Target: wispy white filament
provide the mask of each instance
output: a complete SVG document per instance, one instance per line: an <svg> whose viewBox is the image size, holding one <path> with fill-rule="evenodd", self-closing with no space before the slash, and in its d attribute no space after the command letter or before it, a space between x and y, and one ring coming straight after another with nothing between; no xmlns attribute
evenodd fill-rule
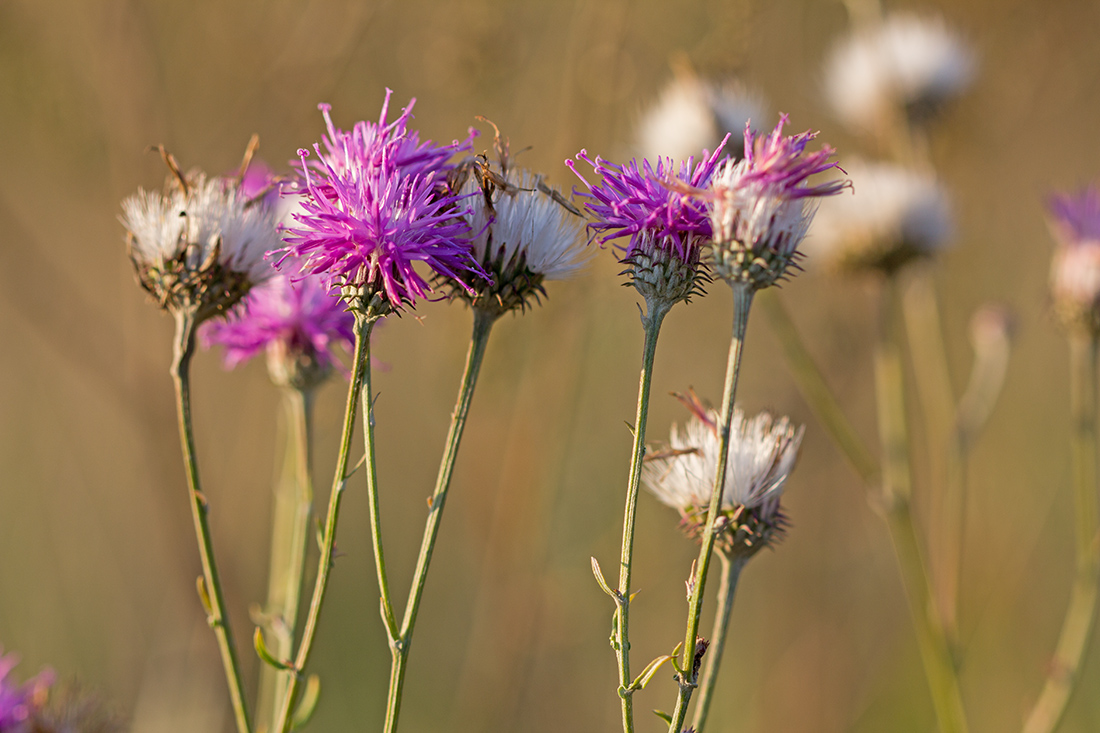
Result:
<svg viewBox="0 0 1100 733"><path fill-rule="evenodd" d="M132 252L141 263L156 266L188 251L187 267L197 269L208 260L215 248L220 246L218 260L226 269L247 275L253 285L273 275L273 269L264 258L267 252L280 246L273 213L259 201L252 205L223 179L208 179L201 174L189 178L187 193L177 186L168 194L141 190L123 202L122 222L133 238Z"/></svg>
<svg viewBox="0 0 1100 733"><path fill-rule="evenodd" d="M740 409L735 409L731 430L726 477L720 504L726 508L742 505L766 515L777 511L786 481L795 465L804 431L804 427L795 428L786 417L776 420L766 411L748 420ZM709 504L719 456L719 439L713 425L693 416L683 427L673 426L668 448L669 456L649 461L643 466L642 479L647 488L662 502L681 511ZM717 411L710 411L710 420L717 422Z"/></svg>
<svg viewBox="0 0 1100 733"><path fill-rule="evenodd" d="M517 190L493 192L493 211L489 210L477 181L468 180L463 192L469 195L467 217L475 237L472 243L476 260L483 263L486 258L510 263L518 253L523 256L528 270L549 280L565 279L574 275L585 266L591 255L582 231L583 220L570 212L548 194L538 189L538 179L527 171L509 171L507 181Z"/></svg>

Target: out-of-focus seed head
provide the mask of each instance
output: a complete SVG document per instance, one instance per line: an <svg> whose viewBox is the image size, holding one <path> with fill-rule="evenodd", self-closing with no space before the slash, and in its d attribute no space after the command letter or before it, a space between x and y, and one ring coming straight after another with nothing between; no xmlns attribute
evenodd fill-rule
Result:
<svg viewBox="0 0 1100 733"><path fill-rule="evenodd" d="M893 272L915 259L932 257L945 247L950 240L953 230L948 196L935 177L891 163L867 163L853 160L846 168L853 187L852 192L822 203L817 213L816 222L804 248L811 261L841 272Z"/></svg>
<svg viewBox="0 0 1100 733"><path fill-rule="evenodd" d="M689 69L679 69L674 79L661 90L656 99L640 116L637 132L641 157L653 160L664 156L678 160L688 158L703 149L712 150L718 147L727 133L732 135L724 150L727 155L738 159L744 156L741 133L750 121L757 124L765 119L765 105L760 96L738 80L715 81L702 79Z"/></svg>
<svg viewBox="0 0 1100 733"><path fill-rule="evenodd" d="M890 14L879 23L859 29L835 45L825 64L825 85L826 97L838 119L855 131L879 131L890 126L896 115L903 115L912 123L920 124L935 116L947 101L963 93L973 80L976 64L973 52L941 18L931 18L900 12Z"/></svg>

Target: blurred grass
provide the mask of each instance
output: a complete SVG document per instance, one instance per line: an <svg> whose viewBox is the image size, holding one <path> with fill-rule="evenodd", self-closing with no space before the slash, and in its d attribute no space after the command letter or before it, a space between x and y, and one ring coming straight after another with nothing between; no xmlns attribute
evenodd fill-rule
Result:
<svg viewBox="0 0 1100 733"><path fill-rule="evenodd" d="M77 2L8 0L0 15L0 344L0 642L23 653L23 675L47 664L102 691L143 731L229 730L215 648L192 591L198 565L186 511L167 372L170 325L135 288L116 219L122 197L163 180L162 163L144 148L162 141L185 164L220 172L235 166L250 133L261 134L261 156L277 166L321 135L318 101L331 102L337 124L376 118L385 85L399 104L417 95L417 126L437 141L460 137L479 113L499 124L530 165L566 189L574 182L561 161L582 147L616 159L626 155L636 114L669 76L667 59L682 50L703 73L741 72L800 128L818 127L844 158L860 148L826 116L820 98L820 59L846 21L840 4L807 0L764 2L503 2ZM407 687L403 730L615 730L617 722L609 606L588 573L588 556L611 559L617 548L641 337L632 291L620 287L615 262L604 252L581 281L551 284L548 303L495 329L425 600ZM1100 107L1095 3L971 0L941 7L978 47L982 69L973 93L956 105L934 139L933 154L955 198L960 235L939 273L955 380L968 370L967 318L986 299L1006 300L1020 313L1021 326L1004 398L974 454L963 587L964 689L976 731L1014 730L1038 690L1063 611L1072 570L1065 345L1047 311L1046 272L1050 249L1040 206L1046 191L1094 179L1100 163L1094 132ZM762 318L751 321L741 397L748 410L771 408L809 423L803 458L787 495L794 526L786 543L752 563L744 577L713 727L749 731L929 731L933 721L887 538L858 484L793 389ZM376 352L390 367L376 378L385 535L396 588L406 587L468 337L469 315L458 307L432 302L380 330ZM226 373L211 354L200 359L195 379L197 430L218 550L239 639L247 638L247 606L262 596L277 401L260 363ZM313 665L324 681L314 730L370 729L381 721L388 654L377 616L363 490L353 482L342 519L337 566ZM862 435L873 437L866 292L811 272L787 285L783 296ZM669 650L682 632L682 584L695 550L679 536L672 513L645 497L640 503L633 641L638 662ZM730 294L718 286L710 296L671 313L658 354L650 435L658 440L683 410L663 393L692 386L702 395L718 395L728 332ZM319 403L318 482L327 482L343 390L333 386ZM1064 732L1096 730L1100 700L1086 693L1075 698ZM638 710L671 705L675 690L663 672L639 698ZM1081 686L1094 689L1100 673L1090 657ZM640 731L661 729L642 715Z"/></svg>

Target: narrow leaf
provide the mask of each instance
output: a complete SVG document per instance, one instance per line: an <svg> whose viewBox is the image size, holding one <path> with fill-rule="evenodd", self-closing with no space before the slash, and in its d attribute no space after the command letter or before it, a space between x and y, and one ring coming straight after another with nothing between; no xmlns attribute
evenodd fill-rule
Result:
<svg viewBox="0 0 1100 733"><path fill-rule="evenodd" d="M308 722L315 710L319 699L320 685L319 675L311 674L306 681L306 686L300 703L295 711L291 724L291 729L296 729L303 726Z"/></svg>
<svg viewBox="0 0 1100 733"><path fill-rule="evenodd" d="M617 599L618 594L609 587L603 575L598 562L593 556L591 559L593 573L599 585L604 592L611 597Z"/></svg>
<svg viewBox="0 0 1100 733"><path fill-rule="evenodd" d="M277 669L285 671L290 671L294 669L293 665L275 658L267 648L266 646L261 628L256 627L254 634L254 646L258 655L264 662Z"/></svg>

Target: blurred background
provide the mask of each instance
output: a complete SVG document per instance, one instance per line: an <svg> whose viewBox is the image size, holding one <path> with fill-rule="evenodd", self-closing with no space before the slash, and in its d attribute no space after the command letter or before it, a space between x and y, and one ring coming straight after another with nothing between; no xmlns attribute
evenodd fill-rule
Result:
<svg viewBox="0 0 1100 733"><path fill-rule="evenodd" d="M232 726L216 647L193 591L199 567L186 501L168 369L172 325L136 287L118 219L122 197L163 182L163 162L145 148L163 142L186 167L233 170L252 132L260 133L260 156L278 168L324 132L317 102L330 102L338 126L376 117L387 85L397 106L416 96L416 127L437 142L460 138L480 114L497 123L529 165L566 190L576 183L561 161L583 148L619 161L631 154L638 116L671 78L670 61L685 58L703 75L737 74L792 120L792 130L819 129L843 159L864 145L832 120L822 99L822 59L849 22L843 4L811 0L505 2L490 0L191 2L9 0L0 4L0 575L0 644L21 654L23 678L47 665L95 690L140 732L229 731ZM401 725L404 731L611 731L619 727L608 601L591 578L589 556L613 566L618 549L641 341L635 292L623 287L612 253L603 251L580 280L550 284L548 302L495 328L464 442L413 649ZM1020 320L1005 394L973 455L962 590L963 689L975 731L1014 731L1038 693L1063 614L1073 569L1065 343L1050 312L1046 283L1051 249L1041 202L1051 188L1075 188L1100 171L1100 47L1094 42L1100 7L1085 1L965 0L888 6L940 13L973 45L980 63L975 83L935 129L930 153L953 199L958 234L937 269L955 388L960 389L971 363L966 322L989 299L1010 303ZM808 424L802 459L784 499L793 524L787 541L752 561L742 580L711 726L714 731L930 731L934 720L885 524L796 391L765 319L751 321L739 400L750 411L768 408ZM374 351L385 366L375 377L384 534L398 605L402 608L468 339L470 313L458 304L428 303L379 330ZM204 354L193 377L198 443L219 561L250 685L258 678L246 608L263 597L279 400L260 362L227 373L215 354ZM311 668L322 676L322 698L311 731L370 729L381 726L389 657L379 620L364 487L358 478L345 495L335 572ZM858 280L838 280L812 270L783 287L783 299L860 432L874 446L870 293ZM683 584L697 549L678 532L676 514L644 494L640 500L632 629L635 666L671 649L683 634ZM690 388L718 400L728 343L731 296L717 285L709 296L672 310L658 352L649 438L659 441L686 413L667 393ZM1091 650L1065 732L1100 730L1100 649ZM317 485L327 487L345 390L331 384L318 405ZM665 729L648 708L671 709L676 687L663 670L637 699L640 732Z"/></svg>

